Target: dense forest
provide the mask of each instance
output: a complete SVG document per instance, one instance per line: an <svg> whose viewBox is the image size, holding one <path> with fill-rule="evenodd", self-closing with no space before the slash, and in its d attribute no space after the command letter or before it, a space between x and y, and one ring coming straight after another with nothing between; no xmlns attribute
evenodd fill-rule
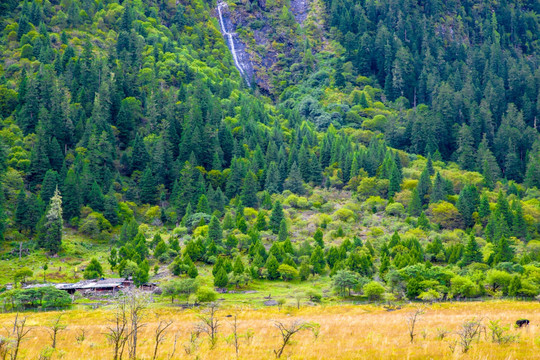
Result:
<svg viewBox="0 0 540 360"><path fill-rule="evenodd" d="M2 176L0 198L0 233L3 260L10 261L21 255L20 251L73 257L65 240L73 236L108 244L107 258L93 259L83 274L90 279L114 272L143 284L149 281L151 267L168 269L170 276L198 278L201 267L212 266L213 284L219 288L244 286L259 279L303 281L330 274L339 294L345 296L355 289L430 299L447 297L506 296L534 297L540 293L540 145L536 123L540 113L539 10L537 1L420 1L416 2L328 0L312 8L303 28L296 23L285 0L263 6L247 1L234 3L235 8L275 16L275 26L291 28L283 45L278 35L270 45L286 54L273 65L281 72L263 85L248 86L236 68L217 21L213 1L14 0L1 3L0 74L0 169ZM314 30L312 14L325 32L324 38Z"/></svg>
<svg viewBox="0 0 540 360"><path fill-rule="evenodd" d="M392 146L427 155L438 150L444 158L457 161L463 169L482 171L486 160L493 176L502 173L505 178L522 182L525 177L527 157L537 136L537 120L540 114L540 78L538 52L540 44L537 36L539 29L538 12L540 8L537 1L504 1L493 3L482 1L376 1L328 0L329 24L336 29L338 38L345 50L343 61L350 62L358 74L374 77L388 101L397 101L400 111L413 106L417 110L412 112L401 111L391 122L386 131L387 139ZM490 149L498 163L486 159L485 149Z"/></svg>

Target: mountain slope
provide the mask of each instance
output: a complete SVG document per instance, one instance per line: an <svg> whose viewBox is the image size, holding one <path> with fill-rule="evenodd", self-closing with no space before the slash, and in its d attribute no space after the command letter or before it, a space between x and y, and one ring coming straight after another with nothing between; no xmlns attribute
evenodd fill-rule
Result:
<svg viewBox="0 0 540 360"><path fill-rule="evenodd" d="M0 203L3 267L14 270L26 264L36 271L46 262L67 262L54 278L69 281L85 275L76 269L86 265L93 248L107 275L133 276L139 285L149 280L150 266L156 266L156 279L194 276L204 283L220 287L279 280L315 281L330 274L340 296L348 296L338 282L348 278L360 293L367 282L375 281L396 297L413 299L436 295L440 298L506 295L532 297L540 292L538 239L540 218L540 144L537 131L527 121L523 104L507 105L498 118L482 96L475 97L466 84L480 75L459 70L470 56L486 55L470 65L484 66L486 75L495 76L489 67L521 62L528 80L536 52L534 39L519 44L527 55L503 53L502 59L485 60L497 45L496 36L460 52L451 45L440 44L421 29L367 27L363 29L349 23L368 6L367 19L383 26L401 18L394 4L300 2L228 2L227 25L221 28L215 3L200 2L74 1L70 3L27 1L3 9L2 17L0 102L2 151L0 158L3 192ZM414 73L402 77L404 86L396 89L398 69L410 71L422 52L414 53L401 43L421 45L417 34L432 41L445 77L434 78L433 101L414 105ZM236 67L226 39L233 27L252 57L256 86L249 87ZM353 60L363 56L361 49L374 49L364 73ZM537 21L534 10L527 4L523 16ZM355 47L356 35L366 36L367 46ZM440 18L424 22L440 32ZM411 17L429 11L414 5ZM484 11L475 17L494 24ZM61 194L63 224L60 220L58 189ZM17 260L21 247L29 257ZM387 64L380 69L375 66L381 58ZM534 24L527 24L529 31L537 35ZM508 49L509 41L500 41L501 48ZM391 74L392 84L380 82Z"/></svg>

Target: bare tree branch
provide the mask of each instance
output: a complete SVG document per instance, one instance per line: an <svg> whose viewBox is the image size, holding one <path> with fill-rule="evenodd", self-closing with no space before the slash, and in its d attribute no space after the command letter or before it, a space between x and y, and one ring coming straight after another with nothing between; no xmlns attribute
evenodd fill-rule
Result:
<svg viewBox="0 0 540 360"><path fill-rule="evenodd" d="M155 346L153 355L152 359L154 360L157 358L158 350L159 346L165 341L165 332L173 323L172 319L168 321L160 321L158 326L155 331Z"/></svg>
<svg viewBox="0 0 540 360"><path fill-rule="evenodd" d="M416 325L419 320L420 320L422 315L424 314L426 310L425 306L417 306L414 311L410 312L408 315L406 320L408 328L408 332L410 337L410 342L413 343L416 335L415 330Z"/></svg>
<svg viewBox="0 0 540 360"><path fill-rule="evenodd" d="M282 342L281 343L279 349L275 349L274 351L276 358L280 358L285 348L290 342L293 335L303 330L309 329L313 327L313 324L306 322L302 319L298 319L288 324L280 321L274 321L274 325L280 332Z"/></svg>

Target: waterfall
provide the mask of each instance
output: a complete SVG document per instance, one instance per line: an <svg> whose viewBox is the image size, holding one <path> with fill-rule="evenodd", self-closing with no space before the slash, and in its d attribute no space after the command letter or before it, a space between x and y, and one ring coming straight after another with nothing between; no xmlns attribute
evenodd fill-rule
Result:
<svg viewBox="0 0 540 360"><path fill-rule="evenodd" d="M217 7L218 12L219 16L219 21L221 29L223 35L227 37L231 52L233 57L234 63L240 74L249 87L249 80L247 77L243 67L238 59L237 50L236 51L234 36L238 36L236 32L228 32L223 18L222 12L222 8L228 5L223 2L218 2Z"/></svg>

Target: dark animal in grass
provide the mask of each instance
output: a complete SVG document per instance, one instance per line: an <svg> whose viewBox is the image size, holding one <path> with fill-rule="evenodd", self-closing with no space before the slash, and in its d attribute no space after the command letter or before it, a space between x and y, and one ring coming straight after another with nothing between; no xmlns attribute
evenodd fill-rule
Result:
<svg viewBox="0 0 540 360"><path fill-rule="evenodd" d="M521 319L516 321L516 327L519 327L520 328L524 326L528 326L530 322L528 319Z"/></svg>

